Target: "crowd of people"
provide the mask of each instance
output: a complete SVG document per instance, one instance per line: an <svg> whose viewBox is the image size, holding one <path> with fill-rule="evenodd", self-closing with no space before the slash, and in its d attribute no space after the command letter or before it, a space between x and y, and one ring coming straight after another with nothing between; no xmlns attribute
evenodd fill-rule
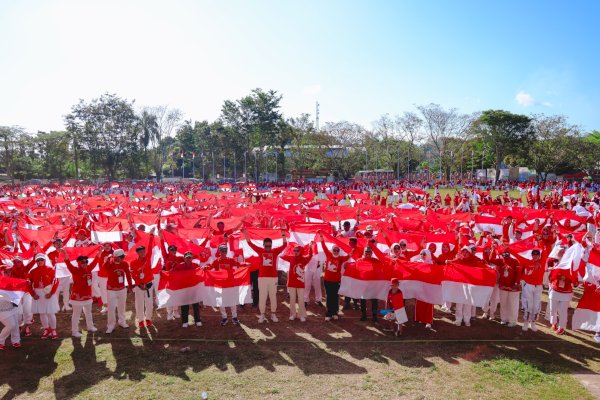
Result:
<svg viewBox="0 0 600 400"><path fill-rule="evenodd" d="M520 322L522 331L536 331L541 322L543 291L548 291L548 307L544 314L555 334L562 335L568 327L568 309L576 288L584 290L572 328L590 331L600 343L600 261L600 201L600 192L590 192L594 183L517 184L494 194L491 187L461 186L442 195L440 184L401 181L310 184L299 182L262 187L251 184L223 185L218 193L205 191L201 184L82 184L38 186L6 186L0 189L0 263L0 350L5 350L8 337L14 348L21 347L21 336L32 336L39 326L42 339L58 340L56 315L60 310L72 312L71 335L81 337L81 313L88 333L99 330L91 309L96 306L105 317L103 329L109 335L118 327L129 328L126 316L127 299L133 291L136 324L141 328L152 326L156 307L166 308L167 321L179 320L181 330L190 327L190 307L195 325L201 328L201 296L175 300L175 276L197 277L196 272L247 270L248 295L239 295L234 302L215 299L221 314L220 325L239 325L238 306L258 309L258 323L279 322L277 288L284 275L290 309L288 319L305 323L312 292L315 303L324 307L326 323L340 319L340 308L360 310L362 321L368 320L366 301L370 301L370 319L399 337L407 320L404 299L415 298L414 319L428 329L434 325L434 307L453 315L456 326L469 326L481 307L483 319L499 319L501 324L512 328ZM451 268L477 276L483 271L483 299L454 301L442 283L443 299L434 301L421 280L416 291L406 276L418 272L427 279L443 274L450 283ZM508 189L517 188L524 194L512 197ZM378 278L372 281L364 271L375 271Z"/></svg>

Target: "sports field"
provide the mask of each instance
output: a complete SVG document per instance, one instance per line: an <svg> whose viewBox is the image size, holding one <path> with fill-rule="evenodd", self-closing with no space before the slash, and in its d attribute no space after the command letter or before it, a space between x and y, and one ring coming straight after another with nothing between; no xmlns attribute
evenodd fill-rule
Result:
<svg viewBox="0 0 600 400"><path fill-rule="evenodd" d="M360 311L346 311L338 322L324 322L322 306L310 305L308 322L288 321L289 308L284 291L280 287L278 312L281 322L258 325L258 312L248 306L239 312L242 326L220 326L218 310L202 308L203 327L181 328L179 322L165 320L164 309L156 312L155 327L118 329L110 335L105 335L106 316L95 312L94 317L100 332L77 339L70 338L70 313L59 313L60 341L42 341L38 337L24 338L22 349L8 349L0 355L0 399L7 399L107 399L118 398L141 399L199 399L203 391L212 399L378 399L489 399L508 398L531 399L589 399L594 398L571 374L595 374L600 372L600 353L590 334L569 331L565 336L557 337L547 327L542 315L537 333L501 326L498 322L476 319L470 328L451 325L451 316L437 309L432 331L410 321L402 338L393 337L379 324L359 321ZM413 310L412 301L406 301L410 320ZM130 310L128 316L131 326L133 317ZM134 309L130 300L128 310Z"/></svg>

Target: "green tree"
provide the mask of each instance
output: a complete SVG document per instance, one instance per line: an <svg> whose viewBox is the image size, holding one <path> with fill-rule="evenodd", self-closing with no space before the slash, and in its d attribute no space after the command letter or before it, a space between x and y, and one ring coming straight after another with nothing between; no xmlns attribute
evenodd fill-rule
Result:
<svg viewBox="0 0 600 400"><path fill-rule="evenodd" d="M515 114L502 110L486 110L473 122L473 132L481 138L495 156L494 165L496 169L496 174L495 179L498 180L500 173L500 165L506 155L512 152L517 153L526 150L534 138L534 132L531 125L531 118L527 116Z"/></svg>
<svg viewBox="0 0 600 400"><path fill-rule="evenodd" d="M101 166L107 178L111 181L115 179L125 160L138 150L139 140L139 121L133 109L133 104L115 95L108 93L87 103L82 100L72 107L71 113L65 117L68 129L76 133L80 140L81 147L87 151L93 164Z"/></svg>

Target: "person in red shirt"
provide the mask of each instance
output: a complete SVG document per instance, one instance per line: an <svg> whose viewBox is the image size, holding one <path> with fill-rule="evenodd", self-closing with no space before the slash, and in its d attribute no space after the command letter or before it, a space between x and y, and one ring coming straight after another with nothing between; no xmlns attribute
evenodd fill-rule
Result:
<svg viewBox="0 0 600 400"><path fill-rule="evenodd" d="M352 250L349 258L356 260L361 257L364 251L364 247L358 245L358 241L356 237L351 237L348 243ZM354 309L357 310L359 309L359 299L352 299L348 296L345 296L343 310L351 309L351 299L354 304Z"/></svg>
<svg viewBox="0 0 600 400"><path fill-rule="evenodd" d="M558 336L564 334L568 319L568 307L573 294L574 280L574 275L570 269L561 269L556 267L551 269L549 277L550 288L549 292L550 308L550 323L552 324L552 328Z"/></svg>
<svg viewBox="0 0 600 400"><path fill-rule="evenodd" d="M522 285L521 300L523 311L523 331L527 331L530 327L533 332L537 331L537 327L535 323L541 310L541 297L543 289L543 283L545 268L542 262L540 248L534 248L531 252L532 259L530 260L522 257L517 254L512 254L518 259L522 266L521 285Z"/></svg>
<svg viewBox="0 0 600 400"><path fill-rule="evenodd" d="M92 271L95 267L98 261L97 257L88 265L88 257L82 255L77 257L77 265L75 266L72 264L65 250L61 249L67 268L72 275L73 285L71 293L70 302L73 307L73 311L71 320L72 328L72 336L78 338L82 336L79 327L79 319L83 310L85 318L88 332L96 332L97 328L94 326L92 312Z"/></svg>
<svg viewBox="0 0 600 400"><path fill-rule="evenodd" d="M309 253L306 255L302 255L302 246L296 245L293 249L293 255L285 255L280 258L290 263L287 284L288 291L290 298L290 315L289 320L293 321L298 314L301 322L306 322L306 311L304 302L303 302L305 286L305 272L306 266L310 261L312 257L312 241L309 247ZM295 306L297 302L298 307Z"/></svg>
<svg viewBox="0 0 600 400"><path fill-rule="evenodd" d="M163 255L163 269L166 271L170 271L177 265L184 262L184 258L177 255L177 246L173 245L169 245L166 252L165 249L165 242L163 238L162 230L158 232L161 239L161 251ZM180 317L180 314L177 307L167 307L167 320L173 320Z"/></svg>
<svg viewBox="0 0 600 400"><path fill-rule="evenodd" d="M403 294L399 287L399 278L391 278L391 287L387 295L386 304L386 310L390 311L384 316L384 320L388 321L394 325L389 329L392 330L395 336L398 337L402 335L403 326L408 320L404 307L404 301Z"/></svg>
<svg viewBox="0 0 600 400"><path fill-rule="evenodd" d="M272 238L264 238L262 247L255 245L250 238L245 228L241 229L250 248L257 253L260 261L258 282L259 288L259 304L260 316L258 322L262 323L266 321L265 315L267 298L269 298L271 309L271 318L273 322L279 322L276 314L277 304L276 294L277 292L277 257L285 250L287 243L285 231L281 229L283 244L279 248L272 249Z"/></svg>
<svg viewBox="0 0 600 400"><path fill-rule="evenodd" d="M46 339L50 337L53 339L58 339L58 335L56 329L56 314L59 310L58 298L56 294L58 286L58 281L55 276L55 270L46 264L46 256L42 253L35 255L36 266L31 269L28 274L29 292L33 298L32 309L33 314L39 314L41 322L44 329L41 339Z"/></svg>
<svg viewBox="0 0 600 400"><path fill-rule="evenodd" d="M480 259L474 256L473 248L469 246L464 246L461 250L461 255L452 260L446 260L446 263L458 262L460 264L477 268L487 268L487 265ZM464 321L465 326L469 327L471 318L473 314L473 307L471 304L461 303L456 303L455 308L455 325L461 326ZM451 303L446 302L444 305L446 310L450 311Z"/></svg>
<svg viewBox="0 0 600 400"><path fill-rule="evenodd" d="M192 251L187 251L184 255L184 261L174 266L171 271L181 271L194 270L198 268L198 266L192 262L194 258ZM181 309L182 327L187 329L189 325L189 310L190 304L186 305L181 305ZM200 316L200 307L199 303L193 303L192 306L193 308L194 320L197 327L202 327L202 322Z"/></svg>
<svg viewBox="0 0 600 400"><path fill-rule="evenodd" d="M342 271L344 263L350 259L351 255L340 256L340 248L335 244L330 251L326 246L322 232L319 231L321 241L321 245L326 258L324 270L324 283L326 294L326 321L330 321L332 319L337 320L339 311L339 290L341 279Z"/></svg>
<svg viewBox="0 0 600 400"><path fill-rule="evenodd" d="M151 256L148 255L144 246L138 246L136 249L137 259L133 260L130 265L131 277L135 286L133 289L135 300L136 319L138 320L138 326L141 328L145 326L148 327L152 326L153 307L154 303L152 287L153 285L153 276L151 264ZM149 240L148 247L151 247L154 235L151 234Z"/></svg>
<svg viewBox="0 0 600 400"><path fill-rule="evenodd" d="M107 285L108 296L107 329L106 333L109 334L113 332L117 322L123 328L128 328L125 315L126 309L126 303L127 293L131 291L132 283L129 265L124 261L125 253L121 248L114 251L113 255L108 257L105 265L108 276ZM127 281L128 288L124 285Z"/></svg>
<svg viewBox="0 0 600 400"><path fill-rule="evenodd" d="M514 327L517 321L519 306L519 298L521 274L521 269L517 260L510 257L510 252L506 249L501 249L501 258L497 258L491 261L497 265L497 269L499 273L500 306L501 324L510 327Z"/></svg>
<svg viewBox="0 0 600 400"><path fill-rule="evenodd" d="M102 306L100 313L106 313L108 308L108 293L107 289L108 273L106 269L106 263L110 256L112 256L113 252L112 244L109 242L104 242L98 254L98 269L95 282L93 273L93 280L92 284L93 293L96 292L96 303Z"/></svg>
<svg viewBox="0 0 600 400"><path fill-rule="evenodd" d="M218 248L217 257L210 265L205 268L217 271L221 270L232 271L234 269L240 267L239 263L234 259L227 256L228 249L226 244L221 244ZM232 316L232 321L235 326L240 324L237 314L237 308L238 307L234 306L229 308ZM225 326L228 322L226 307L222 306L221 305L220 310L222 318L221 323L222 326Z"/></svg>
<svg viewBox="0 0 600 400"><path fill-rule="evenodd" d="M69 306L70 293L71 277L67 276L57 278L58 282L57 299L61 293L63 305L62 310L65 311L70 311L71 309L70 304ZM55 250L47 254L47 256L51 263L55 269L57 263L64 263L64 257L61 251L63 248L63 241L59 238L55 238L52 243L55 248Z"/></svg>

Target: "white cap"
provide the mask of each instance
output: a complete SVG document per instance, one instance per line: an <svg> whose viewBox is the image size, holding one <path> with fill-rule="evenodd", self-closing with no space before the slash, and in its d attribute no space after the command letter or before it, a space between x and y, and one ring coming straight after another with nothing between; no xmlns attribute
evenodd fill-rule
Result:
<svg viewBox="0 0 600 400"><path fill-rule="evenodd" d="M125 254L124 250L120 249L118 249L114 251L113 255L116 257L126 256L125 255Z"/></svg>
<svg viewBox="0 0 600 400"><path fill-rule="evenodd" d="M47 260L46 259L46 255L42 253L38 253L35 258L36 260L41 259Z"/></svg>

